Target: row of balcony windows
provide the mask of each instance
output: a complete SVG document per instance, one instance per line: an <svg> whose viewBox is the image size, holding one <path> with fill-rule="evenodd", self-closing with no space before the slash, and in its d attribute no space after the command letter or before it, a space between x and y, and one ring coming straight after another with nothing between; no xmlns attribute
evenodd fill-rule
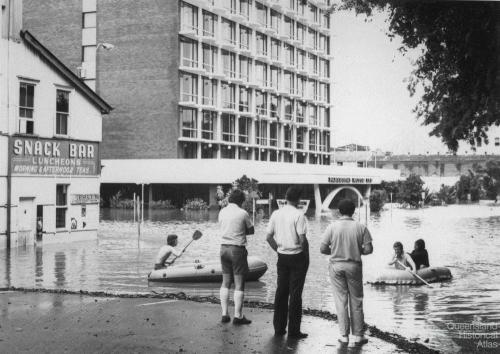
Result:
<svg viewBox="0 0 500 354"><path fill-rule="evenodd" d="M233 159L263 161L312 164L330 165L330 157L329 153L304 152L275 149L271 148L240 146L234 146L223 144L216 144L201 142L195 142L181 141L181 152L183 158L198 159L196 158L207 159Z"/></svg>
<svg viewBox="0 0 500 354"><path fill-rule="evenodd" d="M254 20L264 25L278 20L283 16L287 15L291 17L306 21L329 28L330 24L329 17L324 9L319 8L312 3L304 0L264 0L251 2L253 0L208 0L209 5L215 9L232 15L236 15L246 20Z"/></svg>
<svg viewBox="0 0 500 354"><path fill-rule="evenodd" d="M294 127L290 125L285 125L281 126L275 122L269 122L262 120L253 121L250 117L239 117L229 114L222 114L219 120L215 112L203 111L199 118L196 111L188 108L181 107L180 111L181 121L181 136L185 138L195 139L200 138L206 140L224 141L230 143L253 144L263 146L278 147L282 148L304 150L308 147L309 151L318 152L326 152L330 151L330 132L317 129L309 129L305 127Z"/></svg>
<svg viewBox="0 0 500 354"><path fill-rule="evenodd" d="M225 18L206 11L199 12L197 8L187 4L181 8L181 33L190 36L198 36L208 41L220 41L230 46L238 47L242 50L252 51L254 47L257 51L261 46L265 45L272 40L284 40L309 50L315 51L324 55L329 55L330 51L330 37L319 32L314 29L292 21L272 24L251 28ZM198 19L199 15L202 19L200 25Z"/></svg>
<svg viewBox="0 0 500 354"><path fill-rule="evenodd" d="M288 67L283 69L276 65L270 65L258 60L253 60L245 56L222 50L219 57L217 52L211 47L203 47L203 58L202 62L198 61L197 47L188 44L181 46L181 69L187 71L198 73L202 73L213 78L225 79L231 81L239 81L244 82L250 85L273 88L292 95L296 94L304 98L311 89L311 97L321 91L323 87L329 87L329 67L328 62L320 60L317 66L315 61L309 61L310 71L302 71L294 67Z"/></svg>
<svg viewBox="0 0 500 354"><path fill-rule="evenodd" d="M204 78L201 87L201 95L198 94L199 87L196 78L185 74L181 75L180 90L180 104L187 105L202 106L213 109L235 111L245 114L276 118L274 119L319 126L330 127L330 109L326 107L309 102L282 97L259 90L254 90L240 86L237 91L236 85L223 82L218 86L215 80ZM220 95L216 94L220 89Z"/></svg>
<svg viewBox="0 0 500 354"><path fill-rule="evenodd" d="M202 5L212 11L231 18L237 21L256 23L265 27L273 27L278 28L281 22L289 23L290 22L306 23L311 26L328 30L330 27L330 21L329 16L326 11L319 9L314 4L308 3L307 10L305 4L308 1L300 0L291 0L284 5L281 0L265 0L261 1L241 0L210 0L206 1L200 0L190 0L186 1L181 1L181 16L192 16L198 8L194 5ZM270 2L272 6L266 6L265 2Z"/></svg>

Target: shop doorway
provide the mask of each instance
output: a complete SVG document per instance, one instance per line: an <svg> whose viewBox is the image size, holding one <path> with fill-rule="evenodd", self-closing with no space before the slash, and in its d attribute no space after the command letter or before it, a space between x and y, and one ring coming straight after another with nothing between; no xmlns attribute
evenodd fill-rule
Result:
<svg viewBox="0 0 500 354"><path fill-rule="evenodd" d="M27 198L21 197L19 200L17 227L18 233L18 246L22 246L29 245L34 243L36 227L36 223L34 205L34 198L32 197Z"/></svg>
<svg viewBox="0 0 500 354"><path fill-rule="evenodd" d="M43 205L37 205L36 220L36 241L41 241L42 239L44 226L43 223Z"/></svg>

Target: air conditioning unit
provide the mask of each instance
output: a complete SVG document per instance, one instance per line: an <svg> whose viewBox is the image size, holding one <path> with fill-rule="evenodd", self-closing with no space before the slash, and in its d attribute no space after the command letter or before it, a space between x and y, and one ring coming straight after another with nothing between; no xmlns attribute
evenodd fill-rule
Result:
<svg viewBox="0 0 500 354"><path fill-rule="evenodd" d="M82 67L78 67L77 70L77 74L79 78L84 79L86 76L86 69Z"/></svg>

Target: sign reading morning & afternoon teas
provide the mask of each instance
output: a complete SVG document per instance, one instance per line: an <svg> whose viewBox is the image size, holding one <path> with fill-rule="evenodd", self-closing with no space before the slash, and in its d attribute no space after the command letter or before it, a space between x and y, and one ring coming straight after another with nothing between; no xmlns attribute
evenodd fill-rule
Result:
<svg viewBox="0 0 500 354"><path fill-rule="evenodd" d="M92 176L99 175L100 170L99 145L97 142L92 142L24 137L11 137L11 172L13 175L80 176Z"/></svg>

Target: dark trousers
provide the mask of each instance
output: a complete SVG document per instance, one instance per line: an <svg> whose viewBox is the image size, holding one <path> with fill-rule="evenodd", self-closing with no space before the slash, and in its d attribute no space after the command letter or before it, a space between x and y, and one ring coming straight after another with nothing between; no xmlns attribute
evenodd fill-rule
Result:
<svg viewBox="0 0 500 354"><path fill-rule="evenodd" d="M301 253L293 255L282 254L278 253L277 272L277 287L275 296L273 325L276 333L283 333L286 328L288 319L288 328L289 334L296 334L300 332L301 319L302 315L302 293L309 264L309 259L308 255Z"/></svg>

